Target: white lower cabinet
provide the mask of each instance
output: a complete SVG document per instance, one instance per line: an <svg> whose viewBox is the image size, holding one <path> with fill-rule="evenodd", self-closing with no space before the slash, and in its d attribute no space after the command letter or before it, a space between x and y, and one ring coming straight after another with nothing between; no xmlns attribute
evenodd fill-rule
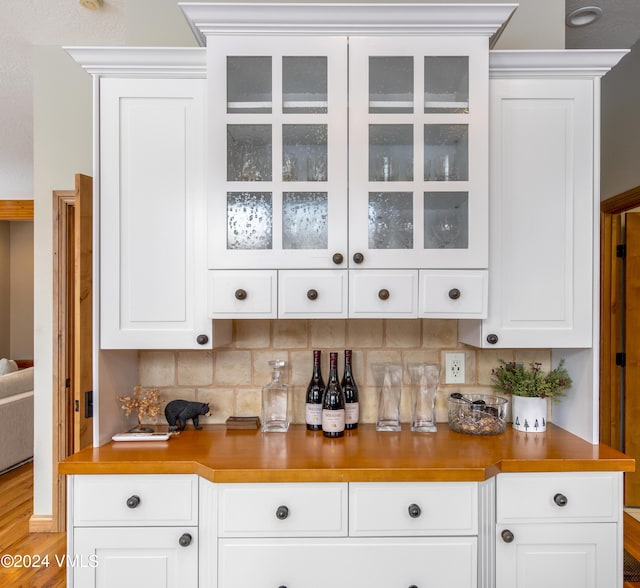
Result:
<svg viewBox="0 0 640 588"><path fill-rule="evenodd" d="M254 588L320 588L349 586L355 588L427 588L476 588L477 542L475 537L423 538L261 539L220 539L219 544L219 587L231 588L247 586Z"/></svg>
<svg viewBox="0 0 640 588"><path fill-rule="evenodd" d="M74 564L69 566L69 585L76 588L152 586L190 588L324 588L328 586L374 588L622 588L622 473L612 472L500 474L486 482L260 483L213 483L193 475L70 475L68 552Z"/></svg>
<svg viewBox="0 0 640 588"><path fill-rule="evenodd" d="M124 588L136 588L143 586L170 588L196 587L198 583L199 516L198 491L198 477L194 475L78 475L69 477L68 493L71 527L68 533L68 552L74 565L68 566L68 585L77 588L111 587Z"/></svg>
<svg viewBox="0 0 640 588"><path fill-rule="evenodd" d="M622 567L621 474L607 472L595 473L555 473L501 474L497 477L496 500L497 525L496 534L496 588L622 588Z"/></svg>
<svg viewBox="0 0 640 588"><path fill-rule="evenodd" d="M104 528L89 527L74 529L75 558L74 579L73 587L82 588L114 587L121 588L138 588L142 586L152 586L156 588L171 588L196 587L198 579L198 527L130 527L125 529L116 527Z"/></svg>

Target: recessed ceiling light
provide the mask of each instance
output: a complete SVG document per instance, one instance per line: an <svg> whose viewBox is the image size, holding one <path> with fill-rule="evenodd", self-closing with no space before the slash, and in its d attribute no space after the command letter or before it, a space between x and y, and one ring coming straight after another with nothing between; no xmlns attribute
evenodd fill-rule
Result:
<svg viewBox="0 0 640 588"><path fill-rule="evenodd" d="M102 4L102 0L79 0L79 2L83 7L91 9L96 9L100 8Z"/></svg>
<svg viewBox="0 0 640 588"><path fill-rule="evenodd" d="M572 27L580 27L589 25L598 20L602 16L603 10L598 6L591 5L575 9L568 14L566 18L566 25Z"/></svg>

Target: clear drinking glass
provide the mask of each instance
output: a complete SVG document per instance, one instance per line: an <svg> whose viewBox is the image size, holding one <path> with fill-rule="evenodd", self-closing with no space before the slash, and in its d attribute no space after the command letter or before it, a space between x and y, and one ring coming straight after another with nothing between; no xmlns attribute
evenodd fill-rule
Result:
<svg viewBox="0 0 640 588"><path fill-rule="evenodd" d="M421 363L410 363L407 367L409 372L412 389L412 410L411 431L418 432L436 432L435 406L440 372L440 366L437 364Z"/></svg>
<svg viewBox="0 0 640 588"><path fill-rule="evenodd" d="M371 368L374 376L374 380L379 390L378 413L376 428L377 431L401 431L400 418L400 406L402 390L403 366L399 364L387 363L381 364L372 364Z"/></svg>
<svg viewBox="0 0 640 588"><path fill-rule="evenodd" d="M271 382L262 388L262 432L285 432L289 429L288 410L288 386L282 380L282 371L286 365L286 360L273 360L268 362L272 369Z"/></svg>

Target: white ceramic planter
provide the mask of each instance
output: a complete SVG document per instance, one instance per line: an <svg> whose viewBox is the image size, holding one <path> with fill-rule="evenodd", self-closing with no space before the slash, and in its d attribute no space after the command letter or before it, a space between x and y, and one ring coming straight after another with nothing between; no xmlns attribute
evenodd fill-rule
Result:
<svg viewBox="0 0 640 588"><path fill-rule="evenodd" d="M511 402L513 428L517 430L532 433L537 433L546 431L548 403L548 398L526 397L512 395Z"/></svg>

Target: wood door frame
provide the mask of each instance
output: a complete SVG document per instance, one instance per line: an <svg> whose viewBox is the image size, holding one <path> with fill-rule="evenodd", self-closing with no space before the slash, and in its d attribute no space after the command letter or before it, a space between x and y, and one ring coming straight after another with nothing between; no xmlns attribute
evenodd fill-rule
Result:
<svg viewBox="0 0 640 588"><path fill-rule="evenodd" d="M74 190L58 190L53 192L53 319L52 331L54 339L53 346L52 378L53 400L52 412L53 420L52 450L53 468L51 532L60 532L66 529L66 478L58 473L58 463L68 456L69 440L69 417L67 407L67 389L66 382L68 371L67 362L69 358L69 333L67 312L69 283L69 275L73 276L73 271L69 272L68 263L69 238L73 236L73 227L70 220L75 211L76 199Z"/></svg>
<svg viewBox="0 0 640 588"><path fill-rule="evenodd" d="M616 249L621 237L621 214L640 206L640 185L627 191L601 202L600 229L601 256L600 261L601 278L600 323L600 383L599 388L600 442L620 450L623 449L621 436L623 431L621 409L622 405L620 372L615 359L616 353L621 351L622 333L621 319L623 315L624 303L619 291L621 267L617 260Z"/></svg>

